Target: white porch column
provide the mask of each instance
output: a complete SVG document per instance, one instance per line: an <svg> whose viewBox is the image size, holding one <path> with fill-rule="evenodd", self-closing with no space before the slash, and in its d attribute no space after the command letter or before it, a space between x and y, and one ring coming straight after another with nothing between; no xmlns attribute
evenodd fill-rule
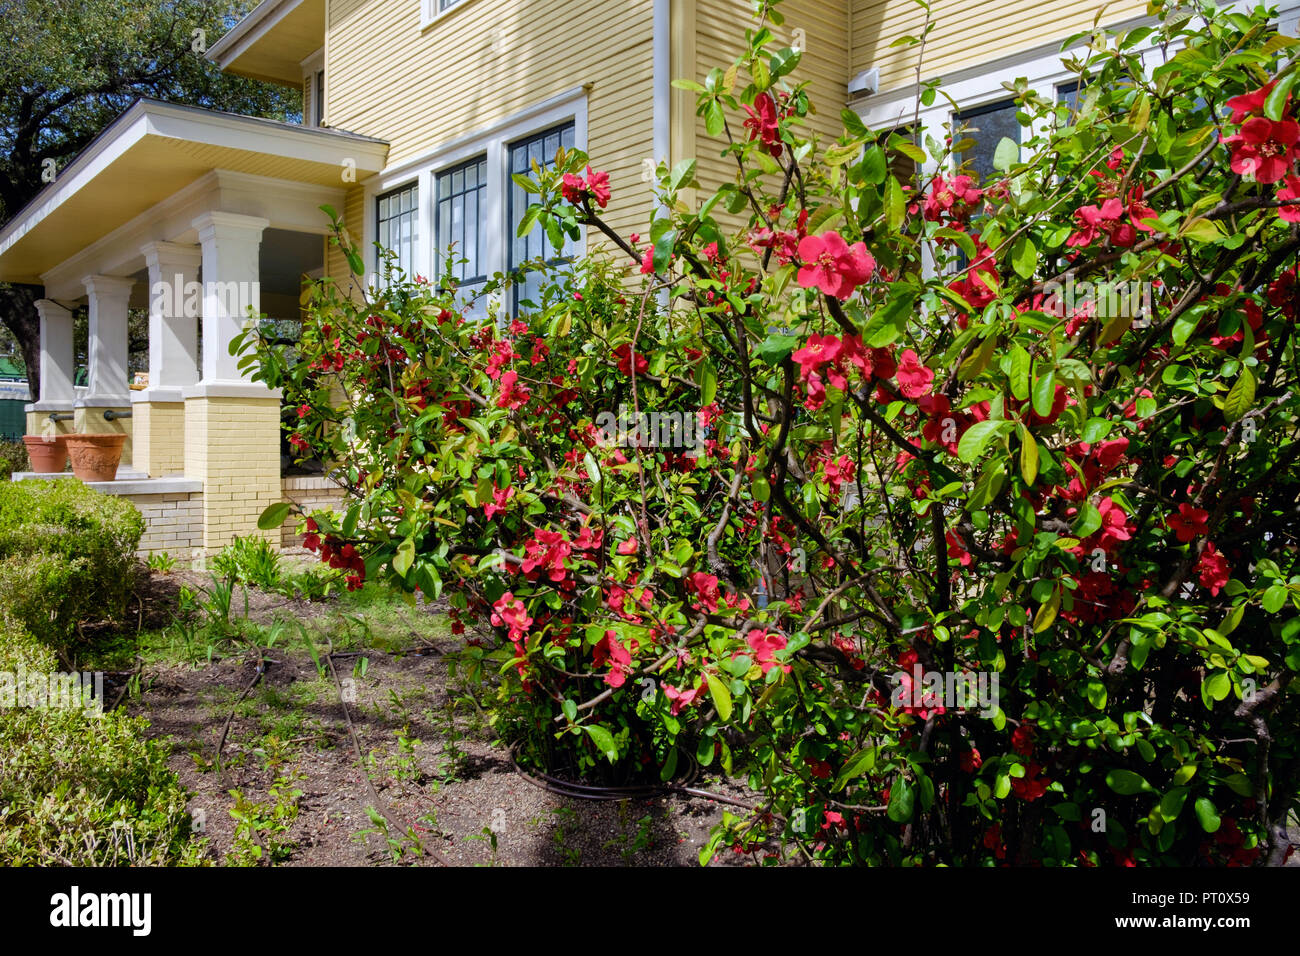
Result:
<svg viewBox="0 0 1300 956"><path fill-rule="evenodd" d="M51 300L42 299L34 303L40 318L40 393L32 404L26 405L28 434L62 433L70 430L67 422L58 422L55 429L47 418L51 412L71 413L75 402L74 378L75 366L72 311Z"/></svg>
<svg viewBox="0 0 1300 956"><path fill-rule="evenodd" d="M88 389L78 404L87 407L123 407L129 404L129 390L127 376L128 338L128 303L135 279L108 276L92 275L84 279L89 301Z"/></svg>
<svg viewBox="0 0 1300 956"><path fill-rule="evenodd" d="M201 241L203 286L202 375L197 384L184 388L184 476L202 481L202 552L224 548L235 536L260 536L278 545L280 531L266 532L257 529L257 519L267 506L283 501L280 467L280 393L242 375L227 347L249 317L248 307L260 312L258 255L262 233L269 223L264 219L213 210L193 220Z"/></svg>
<svg viewBox="0 0 1300 956"><path fill-rule="evenodd" d="M222 382L249 382L237 369L237 359L229 354L229 343L242 327L251 305L254 312L260 311L259 252L262 233L270 223L266 219L212 210L193 220L194 227L198 230L202 249L203 293L203 317L202 384Z"/></svg>
<svg viewBox="0 0 1300 956"><path fill-rule="evenodd" d="M147 401L181 401L180 389L198 382L198 316L187 309L188 291L197 280L202 256L200 247L167 242L152 242L140 248L147 263L150 294L149 338L149 371ZM165 395L162 389L174 393Z"/></svg>
<svg viewBox="0 0 1300 956"><path fill-rule="evenodd" d="M133 426L133 468L153 478L183 474L185 418L182 389L198 382L198 303L201 299L197 282L201 256L200 246L152 241L141 248L147 264L150 295L148 388L132 392Z"/></svg>

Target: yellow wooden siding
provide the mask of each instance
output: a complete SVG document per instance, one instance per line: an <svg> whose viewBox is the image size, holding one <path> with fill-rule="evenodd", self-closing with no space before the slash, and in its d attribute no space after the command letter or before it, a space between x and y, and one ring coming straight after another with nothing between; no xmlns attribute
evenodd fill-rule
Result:
<svg viewBox="0 0 1300 956"><path fill-rule="evenodd" d="M794 83L806 82L816 114L809 117L809 129L822 140L822 147L843 133L840 113L846 104L848 72L848 0L791 0L780 5L785 24L772 30L780 43L769 46L770 51L793 44L794 30L803 30L805 44L799 66L787 79ZM697 28L694 39L695 81L702 82L711 68L728 68L743 51L745 31L756 26L749 0L693 0L697 13ZM722 182L735 180L739 171L733 158L719 155L726 146L726 133L716 139L709 137L702 118L696 118L694 140L703 197ZM744 136L742 112L727 117L733 136ZM747 80L743 77L737 81L737 93Z"/></svg>
<svg viewBox="0 0 1300 956"><path fill-rule="evenodd" d="M464 0L422 32L420 25L420 0L331 0L326 45L329 125L384 139L391 143L388 164L394 167L451 141L474 133L553 96L588 83L588 150L594 167L609 171L614 196L609 220L622 232L644 231L651 209L651 195L640 179L641 159L652 156L652 0Z"/></svg>
<svg viewBox="0 0 1300 956"><path fill-rule="evenodd" d="M1070 35L1092 28L1098 10L1106 6L1103 24L1113 24L1145 15L1146 0L1123 0L1105 5L1104 0L1017 0L996 4L986 0L934 0L931 10L934 23L921 62L922 81L1047 44L1058 44ZM914 0L852 0L851 74L872 67L880 70L879 93L898 89L915 83L919 46L890 47L892 42L903 36L919 36L926 17Z"/></svg>
<svg viewBox="0 0 1300 956"><path fill-rule="evenodd" d="M337 211L341 213L343 225L348 229L354 242L363 242L365 190L362 186L357 185L348 189L342 209ZM325 275L332 277L341 283L346 283L351 275L350 268L344 255L337 245L332 241L332 237L328 237L324 240L326 244L325 265ZM367 255L368 249L361 249L363 261L369 261L374 257Z"/></svg>

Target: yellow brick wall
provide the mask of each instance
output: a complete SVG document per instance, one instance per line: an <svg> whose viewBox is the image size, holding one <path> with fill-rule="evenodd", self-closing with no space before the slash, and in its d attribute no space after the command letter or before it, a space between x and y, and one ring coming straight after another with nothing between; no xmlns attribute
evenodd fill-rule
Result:
<svg viewBox="0 0 1300 956"><path fill-rule="evenodd" d="M50 411L27 411L26 416L26 434L33 435L54 435L75 433L74 420L67 420L55 422L49 422Z"/></svg>
<svg viewBox="0 0 1300 956"><path fill-rule="evenodd" d="M279 535L257 529L257 518L266 507L282 500L279 457L279 399L275 398L251 398L205 397L185 400L185 477L203 481L203 536L201 547L209 551L222 548L237 536L260 536L276 544Z"/></svg>
<svg viewBox="0 0 1300 956"><path fill-rule="evenodd" d="M185 447L184 443L185 413L183 403L142 403L133 404L133 468L153 478L182 473L185 465Z"/></svg>

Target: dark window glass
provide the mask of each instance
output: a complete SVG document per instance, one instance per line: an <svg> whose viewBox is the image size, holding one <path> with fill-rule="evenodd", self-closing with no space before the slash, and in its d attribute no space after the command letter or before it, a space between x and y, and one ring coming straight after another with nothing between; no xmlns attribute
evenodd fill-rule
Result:
<svg viewBox="0 0 1300 956"><path fill-rule="evenodd" d="M539 226L520 238L515 234L527 207L536 199L511 180L509 184L508 235L509 249L508 266L511 270L528 260L545 256L549 262L558 264L572 257L575 251L573 240L567 238L563 250L556 252ZM531 175L532 163L536 162L539 167L546 168L554 165L557 152L562 146L566 151L575 147L575 126L570 122L511 144L509 150L509 166L511 174ZM518 312L520 302L526 299L535 300L540 291L544 277L540 271L529 272L525 281L514 286L513 297L513 311Z"/></svg>
<svg viewBox="0 0 1300 956"><path fill-rule="evenodd" d="M479 157L439 174L437 178L435 220L437 275L450 275L459 280L462 287L486 280L483 212L485 207L487 162L485 158ZM448 267L447 259L450 254L451 263Z"/></svg>
<svg viewBox="0 0 1300 956"><path fill-rule="evenodd" d="M1011 99L956 113L958 129L965 128L961 138L969 137L975 139L975 145L961 154L960 161L971 169L981 185L985 185L990 178L1001 175L994 170L993 159L998 143L1005 137L1021 143L1021 128L1016 118L1017 107Z"/></svg>
<svg viewBox="0 0 1300 956"><path fill-rule="evenodd" d="M413 276L418 238L418 186L413 184L379 196L377 220L378 241L383 248L392 251L396 256L395 265L401 268L409 277ZM383 271L383 260L376 249L377 268Z"/></svg>

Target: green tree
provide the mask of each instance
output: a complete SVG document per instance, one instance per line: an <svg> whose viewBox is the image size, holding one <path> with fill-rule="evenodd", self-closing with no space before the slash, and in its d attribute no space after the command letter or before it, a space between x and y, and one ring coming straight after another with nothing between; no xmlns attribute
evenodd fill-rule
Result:
<svg viewBox="0 0 1300 956"><path fill-rule="evenodd" d="M226 32L255 4L250 0L0 0L0 181L0 226L9 221L43 189L42 169L50 159L58 170L74 158L104 127L138 98L144 97L281 120L297 117L302 105L299 91L221 73L201 52ZM39 394L39 320L33 305L41 293L39 286L0 284L0 321L12 336L27 366L33 396Z"/></svg>

